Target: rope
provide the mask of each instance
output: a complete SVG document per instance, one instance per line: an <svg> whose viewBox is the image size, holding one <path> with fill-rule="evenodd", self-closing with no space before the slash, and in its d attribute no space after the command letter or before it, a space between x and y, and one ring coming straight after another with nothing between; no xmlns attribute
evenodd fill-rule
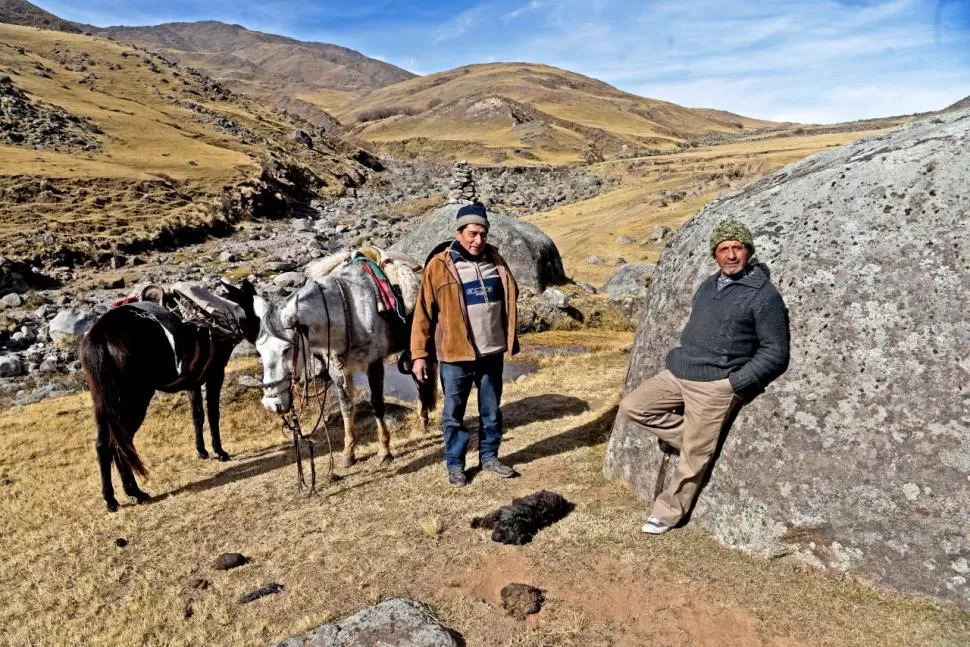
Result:
<svg viewBox="0 0 970 647"><path fill-rule="evenodd" d="M302 462L301 442L307 444L310 467L310 477L309 494L318 494L316 487L315 452L315 443L313 436L322 423L328 445L329 461L328 480L334 480L334 465L332 445L325 418L327 396L329 389L329 380L325 382L322 392L316 388L316 376L311 369L312 356L308 334L308 330L297 321L293 328L293 359L291 371L291 391L299 391L301 395L299 405L300 409L306 407L310 399L318 399L320 404L317 418L312 429L307 433L303 433L296 402L294 402L290 414L281 414L283 428L290 430L293 440L297 466L298 489L307 485ZM330 352L331 324L325 295L321 292L327 316L327 330L328 370ZM296 389L301 377L298 366L302 359L302 389Z"/></svg>

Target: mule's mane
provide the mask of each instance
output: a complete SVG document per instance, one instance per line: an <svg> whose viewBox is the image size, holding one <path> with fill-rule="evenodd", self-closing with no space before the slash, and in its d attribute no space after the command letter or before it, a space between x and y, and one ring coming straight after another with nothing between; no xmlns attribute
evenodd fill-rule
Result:
<svg viewBox="0 0 970 647"><path fill-rule="evenodd" d="M285 339L290 339L291 335L290 329L284 325L281 319L282 308L273 303L268 303L266 311L261 323L271 335L278 338Z"/></svg>

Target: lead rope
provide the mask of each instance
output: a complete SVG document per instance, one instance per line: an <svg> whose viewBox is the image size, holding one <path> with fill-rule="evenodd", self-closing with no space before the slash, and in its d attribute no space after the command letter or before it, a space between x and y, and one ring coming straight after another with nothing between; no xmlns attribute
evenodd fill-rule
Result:
<svg viewBox="0 0 970 647"><path fill-rule="evenodd" d="M306 486L302 462L301 441L307 445L310 465L310 477L309 494L318 494L316 487L315 452L315 443L313 436L322 423L328 444L329 462L328 481L335 481L332 445L325 419L326 402L330 382L326 382L322 391L317 390L316 376L311 369L312 358L308 334L298 322L293 327L294 343L293 365L291 369L291 391L299 391L301 395L299 404L301 408L306 407L311 398L319 399L320 403L317 420L309 433L303 434L296 406L292 407L292 415L281 414L283 428L291 430L297 466L298 488ZM327 342L328 358L331 348L331 324L325 294L320 290L327 316ZM298 389L299 376L298 363L301 358L303 363L302 377L303 389Z"/></svg>

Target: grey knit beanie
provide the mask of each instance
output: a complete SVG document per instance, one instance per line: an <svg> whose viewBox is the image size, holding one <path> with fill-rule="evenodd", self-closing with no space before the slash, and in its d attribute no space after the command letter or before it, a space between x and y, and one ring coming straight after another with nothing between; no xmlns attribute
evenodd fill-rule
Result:
<svg viewBox="0 0 970 647"><path fill-rule="evenodd" d="M726 219L717 224L712 231L710 237L710 248L712 257L716 249L719 244L725 241L736 240L744 244L753 256L755 249L751 232L744 224L736 220L730 219Z"/></svg>
<svg viewBox="0 0 970 647"><path fill-rule="evenodd" d="M460 230L462 227L473 224L482 225L487 231L489 228L489 223L486 210L481 204L467 204L459 208L456 217L456 229Z"/></svg>

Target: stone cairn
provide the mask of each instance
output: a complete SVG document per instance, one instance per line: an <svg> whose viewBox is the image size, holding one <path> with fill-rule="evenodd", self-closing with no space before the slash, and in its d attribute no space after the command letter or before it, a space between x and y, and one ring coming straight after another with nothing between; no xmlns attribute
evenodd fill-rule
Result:
<svg viewBox="0 0 970 647"><path fill-rule="evenodd" d="M453 165L452 172L452 178L449 184L450 193L449 195L448 204L468 204L477 202L476 189L471 170L467 161L458 161Z"/></svg>

